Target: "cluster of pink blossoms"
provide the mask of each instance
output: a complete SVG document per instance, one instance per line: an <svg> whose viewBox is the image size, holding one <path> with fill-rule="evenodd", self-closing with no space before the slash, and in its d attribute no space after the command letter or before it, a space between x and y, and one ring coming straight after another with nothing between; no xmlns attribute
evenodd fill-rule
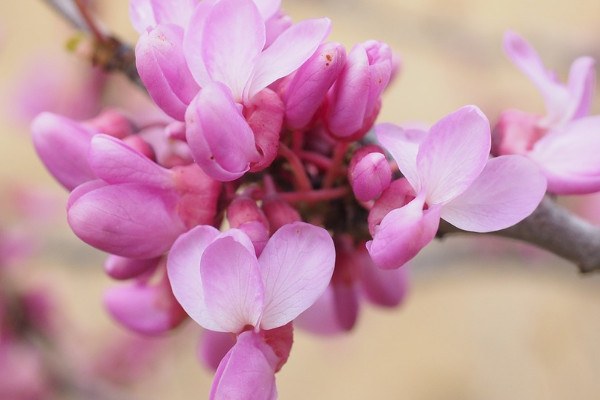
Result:
<svg viewBox="0 0 600 400"><path fill-rule="evenodd" d="M428 131L374 123L380 109L382 93L399 70L399 61L386 44L372 40L355 46L348 52L338 43L324 42L330 31L330 20L323 18L293 23L281 10L279 0L180 0L176 1L130 0L131 19L140 36L135 50L138 72L156 106L155 123L140 127L117 110L107 110L93 120L78 122L46 112L33 121L33 137L38 154L49 170L71 193L67 205L69 225L83 241L110 254L104 266L109 276L129 282L107 291L104 302L113 316L127 327L146 334L166 332L178 325L189 316L205 329L201 355L217 371L210 398L275 399L275 374L287 360L292 344L292 323L314 332L329 334L351 329L356 321L361 298L383 306L399 305L407 288L406 268L401 268L435 237L441 218L464 231L489 232L513 226L533 212L549 187L555 193L587 191L597 181L598 169L589 156L579 171L568 170L563 156L557 152L567 131L592 127L595 120L575 119L587 113L593 77L589 60L578 62L568 87L553 83L530 47L514 34L507 35L508 54L543 90L550 108L547 119L507 112L498 124L493 158L490 122L476 106L466 106L436 122ZM585 134L570 156L597 139ZM381 147L364 138L373 129Z"/></svg>

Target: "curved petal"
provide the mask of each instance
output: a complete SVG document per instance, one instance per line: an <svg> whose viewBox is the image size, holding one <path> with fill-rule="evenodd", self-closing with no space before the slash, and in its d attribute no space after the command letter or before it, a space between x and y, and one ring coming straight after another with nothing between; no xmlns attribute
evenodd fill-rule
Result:
<svg viewBox="0 0 600 400"><path fill-rule="evenodd" d="M372 241L367 242L366 246L373 261L379 268L390 269L399 268L418 254L419 251L432 241L435 236L439 224L440 206L434 205L427 210L423 212L424 199L420 196L401 208L393 210L385 216L377 229Z"/></svg>
<svg viewBox="0 0 600 400"><path fill-rule="evenodd" d="M361 264L361 272L359 282L360 292L365 296L367 300L374 304L385 307L394 307L400 304L406 296L409 288L409 266L407 265L401 268L392 270L385 270L377 267L373 262L369 256L365 246L361 249L357 249L355 256Z"/></svg>
<svg viewBox="0 0 600 400"><path fill-rule="evenodd" d="M546 69L534 48L519 35L511 31L505 33L503 44L505 52L511 60L539 89L545 101L547 110L547 116L545 123L549 126L564 120L563 114L569 102L569 94L565 86L557 82L551 73Z"/></svg>
<svg viewBox="0 0 600 400"><path fill-rule="evenodd" d="M107 252L129 258L154 258L166 252L178 235L186 230L176 213L177 196L173 193L159 190L136 184L121 184L93 188L87 192L74 191L72 195L77 200L69 202L67 213L68 223L75 234L82 240L92 246Z"/></svg>
<svg viewBox="0 0 600 400"><path fill-rule="evenodd" d="M209 330L204 330L198 344L198 356L202 364L216 371L221 361L236 343L236 337L233 333L217 332Z"/></svg>
<svg viewBox="0 0 600 400"><path fill-rule="evenodd" d="M183 49L186 61L193 76L200 87L203 87L212 80L207 70L201 50L204 34L205 24L212 8L219 0L203 0L198 2L190 18L189 25L185 31L183 43Z"/></svg>
<svg viewBox="0 0 600 400"><path fill-rule="evenodd" d="M213 83L204 87L192 102L186 113L186 136L196 163L212 178L222 181L229 181L239 178L249 169L251 162L258 161L259 155L256 149L253 132L234 101L228 89L219 83Z"/></svg>
<svg viewBox="0 0 600 400"><path fill-rule="evenodd" d="M254 2L250 0L222 0L213 6L205 22L201 49L195 49L201 51L202 57L207 70L212 80L222 82L230 88L236 101L241 101L244 89L249 79L257 59L265 44L265 24Z"/></svg>
<svg viewBox="0 0 600 400"><path fill-rule="evenodd" d="M46 112L39 115L33 120L31 127L33 143L39 157L48 170L57 181L70 191L84 182L96 179L96 176L88 164L87 155L91 139L94 132L65 117Z"/></svg>
<svg viewBox="0 0 600 400"><path fill-rule="evenodd" d="M340 320L338 301L341 297L337 294L332 285L329 285L321 296L306 310L297 317L294 321L294 326L301 329L317 335L335 335L343 332L347 332L348 328L352 328L355 324L341 321ZM348 310L352 310L354 315L353 322L357 317L359 302L349 303L344 305ZM347 312L347 316L352 314ZM351 304L352 309L348 308Z"/></svg>
<svg viewBox="0 0 600 400"><path fill-rule="evenodd" d="M427 132L417 129L406 129L391 123L382 123L375 126L375 131L377 139L381 144L392 156L396 162L401 172L416 192L418 193L421 188L419 177L417 170L417 157L420 143L427 137Z"/></svg>
<svg viewBox="0 0 600 400"><path fill-rule="evenodd" d="M168 283L162 281L154 285L135 282L131 284L122 285L110 288L105 292L103 298L104 304L113 318L130 329L143 334L158 334L163 333L177 326L187 317L171 293Z"/></svg>
<svg viewBox="0 0 600 400"><path fill-rule="evenodd" d="M488 232L503 229L513 225L530 215L540 203L546 191L546 180L536 164L526 158L518 155L509 155L490 159L481 174L469 188L456 198L442 206L441 218L461 229L476 232Z"/></svg>
<svg viewBox="0 0 600 400"><path fill-rule="evenodd" d="M563 128L549 133L538 141L529 155L531 159L538 163L548 180L548 191L557 194L577 194L592 193L600 190L600 130L600 116L595 116L573 120Z"/></svg>
<svg viewBox="0 0 600 400"><path fill-rule="evenodd" d="M181 235L174 243L168 256L167 263L167 271L173 293L175 297L189 316L206 329L214 330L219 327L213 320L206 307L200 269L200 261L203 253L208 245L219 235L219 231L212 226L204 225L195 228Z"/></svg>
<svg viewBox="0 0 600 400"><path fill-rule="evenodd" d="M259 10L264 20L266 21L277 13L280 8L281 4L281 0L253 0Z"/></svg>
<svg viewBox="0 0 600 400"><path fill-rule="evenodd" d="M264 309L260 328L270 329L285 325L309 307L323 292L329 283L333 272L335 261L335 251L333 242L328 232L322 228L302 222L296 222L282 227L274 233L261 254L259 262L264 284Z"/></svg>
<svg viewBox="0 0 600 400"><path fill-rule="evenodd" d="M88 157L90 165L98 177L111 184L124 183L138 183L165 189L172 188L174 184L172 172L155 163L140 153L134 150L118 139L102 134L97 134L92 138Z"/></svg>
<svg viewBox="0 0 600 400"><path fill-rule="evenodd" d="M421 143L417 157L417 169L421 183L421 187L426 190L426 204L442 204L454 198L467 189L482 171L486 164L490 152L491 138L489 122L483 113L476 106L465 106L443 118L434 125L425 139Z"/></svg>
<svg viewBox="0 0 600 400"><path fill-rule="evenodd" d="M200 272L202 276L202 286L204 293L204 301L209 314L218 328L213 330L224 332L239 333L248 325L257 327L263 310L264 298L264 289L256 257L253 248L250 250L230 236L218 238L205 249L200 262Z"/></svg>
<svg viewBox="0 0 600 400"><path fill-rule="evenodd" d="M222 360L216 372L210 394L210 400L242 399L247 400L275 400L277 396L275 381L274 370L268 359L273 356L273 352L268 345L264 343L261 336L251 331L246 331L239 335L236 343Z"/></svg>
<svg viewBox="0 0 600 400"><path fill-rule="evenodd" d="M148 259L133 259L114 255L110 255L104 262L104 270L111 278L119 280L128 280L139 276L151 270L156 267L162 258L160 257Z"/></svg>
<svg viewBox="0 0 600 400"><path fill-rule="evenodd" d="M322 104L329 89L333 84L341 72L345 63L346 55L344 47L338 43L323 43L317 50L297 71L283 93L283 97L285 104L285 115L287 125L293 129L302 129L310 123L318 109Z"/></svg>
<svg viewBox="0 0 600 400"><path fill-rule="evenodd" d="M190 15L196 4L196 0L173 0L166 2L159 0L129 0L129 11L132 24L139 33L143 33L147 28L155 26L160 23L174 23L184 28L186 27Z"/></svg>
<svg viewBox="0 0 600 400"><path fill-rule="evenodd" d="M272 44L260 54L256 62L248 90L245 94L245 98L249 99L275 81L293 72L312 56L323 40L329 35L331 28L331 21L327 18L320 18L301 21L282 32Z"/></svg>
<svg viewBox="0 0 600 400"><path fill-rule="evenodd" d="M184 33L181 27L171 24L162 24L142 35L135 48L136 64L139 75L153 100L166 114L180 121L184 120L186 108L199 90L198 86L187 65L183 50L183 37Z"/></svg>
<svg viewBox="0 0 600 400"><path fill-rule="evenodd" d="M569 115L569 119L575 119L587 116L589 113L595 88L595 60L590 57L580 57L574 61L570 68L568 86L570 97L569 109L566 113Z"/></svg>

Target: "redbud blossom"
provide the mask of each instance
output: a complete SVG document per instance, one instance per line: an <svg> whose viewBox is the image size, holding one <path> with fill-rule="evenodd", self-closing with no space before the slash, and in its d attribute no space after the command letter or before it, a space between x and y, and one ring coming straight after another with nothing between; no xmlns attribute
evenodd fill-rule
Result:
<svg viewBox="0 0 600 400"><path fill-rule="evenodd" d="M355 195L358 200L365 202L377 198L390 184L392 176L391 169L384 153L379 147L374 145L361 148L355 152L348 168L348 179Z"/></svg>

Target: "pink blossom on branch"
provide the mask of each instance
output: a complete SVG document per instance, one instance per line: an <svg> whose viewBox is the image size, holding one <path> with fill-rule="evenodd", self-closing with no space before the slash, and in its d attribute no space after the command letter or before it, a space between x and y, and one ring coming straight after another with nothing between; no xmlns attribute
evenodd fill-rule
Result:
<svg viewBox="0 0 600 400"><path fill-rule="evenodd" d="M546 180L533 163L521 156L504 156L488 160L490 148L490 130L488 120L479 109L473 106L467 106L443 118L430 129L429 133L416 130L406 131L392 124L381 124L375 127L378 140L393 156L404 176L399 182L387 189L397 191L392 201L383 194L371 211L369 222L373 240L367 243L369 253L377 265L384 268L398 268L413 257L434 238L441 218L461 229L478 232L489 232L512 226L532 213L542 199L546 189Z"/></svg>
<svg viewBox="0 0 600 400"><path fill-rule="evenodd" d="M504 38L504 49L510 59L539 89L546 103L546 116L540 116L516 110L508 110L502 113L494 130L494 154L522 154L537 163L548 180L548 191L557 194L582 194L600 191L600 160L597 156L600 152L600 116L588 116L595 84L594 60L589 57L580 57L572 63L567 85L558 82L554 74L547 70L533 47L514 32L508 31Z"/></svg>

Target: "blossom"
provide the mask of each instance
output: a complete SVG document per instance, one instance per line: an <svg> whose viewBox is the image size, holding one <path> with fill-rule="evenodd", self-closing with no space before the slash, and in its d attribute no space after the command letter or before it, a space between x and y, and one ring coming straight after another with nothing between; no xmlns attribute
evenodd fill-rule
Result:
<svg viewBox="0 0 600 400"><path fill-rule="evenodd" d="M600 159L596 156L600 151L600 116L588 116L595 84L594 60L589 57L581 57L575 60L571 66L567 85L558 82L554 75L546 69L533 47L517 34L509 31L505 34L504 43L505 52L514 64L537 86L543 97L546 104L546 116L541 116L530 114L517 110L506 110L500 117L494 131L495 141L493 150L495 154L522 154L537 163L548 180L548 191L557 194L578 194L591 193L600 190Z"/></svg>
<svg viewBox="0 0 600 400"><path fill-rule="evenodd" d="M225 393L251 393L245 383L249 373L259 385L260 396L247 398L273 399L274 381L273 374L287 357L280 356L291 344L291 330L280 338L277 329L284 327L305 310L321 295L327 286L333 273L335 254L332 239L324 229L300 221L284 226L275 232L258 258L250 238L237 228L222 233L210 226L199 226L180 236L174 244L168 258L167 268L174 295L187 313L202 327L217 332L230 332L237 335L237 341L220 363L211 394L211 398L226 398Z"/></svg>
<svg viewBox="0 0 600 400"><path fill-rule="evenodd" d="M430 129L429 133L418 130L405 130L392 124L380 124L375 127L377 139L391 153L404 177L394 182L376 202L368 217L373 240L367 243L367 249L376 264L384 268L398 268L413 257L434 238L441 218L461 229L477 232L488 232L502 229L513 225L529 215L537 206L545 193L546 181L535 164L523 157L515 155L488 159L490 147L490 130L487 118L474 106L466 106L443 118Z"/></svg>

